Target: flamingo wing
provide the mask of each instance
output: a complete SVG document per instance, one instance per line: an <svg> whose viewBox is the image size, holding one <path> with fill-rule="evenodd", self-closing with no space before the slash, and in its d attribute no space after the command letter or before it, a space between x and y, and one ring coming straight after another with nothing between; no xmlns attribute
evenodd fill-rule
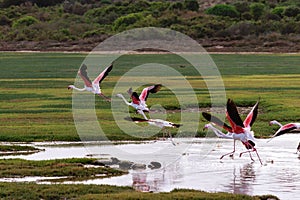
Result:
<svg viewBox="0 0 300 200"><path fill-rule="evenodd" d="M87 74L87 67L84 63L80 68L78 74L83 80L85 85L88 87L92 87L92 83Z"/></svg>
<svg viewBox="0 0 300 200"><path fill-rule="evenodd" d="M202 115L206 120L211 122L221 127L229 132L232 132L232 128L224 122L218 118L214 116L211 115L211 114L204 112L202 112Z"/></svg>
<svg viewBox="0 0 300 200"><path fill-rule="evenodd" d="M140 100L138 94L136 92L132 92L131 97L133 103L139 105L140 104Z"/></svg>
<svg viewBox="0 0 300 200"><path fill-rule="evenodd" d="M287 124L281 127L272 137L276 137L282 135L298 128L297 127L294 123L290 123L288 124Z"/></svg>
<svg viewBox="0 0 300 200"><path fill-rule="evenodd" d="M170 123L173 127L178 128L183 125L181 124L177 124L170 122Z"/></svg>
<svg viewBox="0 0 300 200"><path fill-rule="evenodd" d="M227 113L226 111L227 118L231 125L234 132L235 133L242 133L245 131L243 130L244 126L243 121L241 119L236 106L232 99L228 99L227 104Z"/></svg>
<svg viewBox="0 0 300 200"><path fill-rule="evenodd" d="M112 69L113 68L113 64L111 64L111 65L107 67L98 75L93 82L95 84L100 84L102 82Z"/></svg>
<svg viewBox="0 0 300 200"><path fill-rule="evenodd" d="M154 85L144 88L142 92L139 97L140 100L145 101L147 100L149 93L155 93L159 91L162 86L161 84L157 84L155 85Z"/></svg>
<svg viewBox="0 0 300 200"><path fill-rule="evenodd" d="M134 117L128 117L124 118L125 120L137 122L137 123L140 122L147 122L148 120L140 118Z"/></svg>
<svg viewBox="0 0 300 200"><path fill-rule="evenodd" d="M243 123L245 127L251 127L255 121L257 117L258 113L258 106L259 102L257 100L257 102L253 107L249 114L247 116Z"/></svg>

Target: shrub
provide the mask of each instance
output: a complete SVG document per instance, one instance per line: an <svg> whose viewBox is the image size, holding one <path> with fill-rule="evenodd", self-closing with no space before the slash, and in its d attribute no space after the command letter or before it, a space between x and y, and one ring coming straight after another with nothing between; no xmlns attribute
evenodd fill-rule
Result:
<svg viewBox="0 0 300 200"><path fill-rule="evenodd" d="M1 15L0 18L0 24L1 26L6 25L10 25L11 24L11 20L5 15Z"/></svg>
<svg viewBox="0 0 300 200"><path fill-rule="evenodd" d="M237 2L236 2L233 4L238 12L242 14L243 13L248 12L250 11L249 4L248 2L243 1L239 1Z"/></svg>
<svg viewBox="0 0 300 200"><path fill-rule="evenodd" d="M250 6L250 11L254 19L257 20L263 15L265 7L265 5L261 3L252 3Z"/></svg>
<svg viewBox="0 0 300 200"><path fill-rule="evenodd" d="M281 17L282 17L284 12L286 8L287 7L279 6L277 7L276 7L273 9L271 11L272 14L275 14Z"/></svg>
<svg viewBox="0 0 300 200"><path fill-rule="evenodd" d="M251 20L252 18L252 16L250 12L246 12L242 14L241 17L242 19L247 20Z"/></svg>
<svg viewBox="0 0 300 200"><path fill-rule="evenodd" d="M289 17L296 17L300 12L300 8L299 8L295 6L290 6L288 7L284 10L283 15Z"/></svg>
<svg viewBox="0 0 300 200"><path fill-rule="evenodd" d="M31 25L39 22L39 20L32 16L24 16L13 22L13 28L14 28L22 26L29 26Z"/></svg>
<svg viewBox="0 0 300 200"><path fill-rule="evenodd" d="M226 16L231 17L235 18L233 17L238 17L239 15L239 14L235 7L231 5L222 4L218 4L214 6L207 9L206 12L208 14L220 16Z"/></svg>
<svg viewBox="0 0 300 200"><path fill-rule="evenodd" d="M125 30L128 26L132 25L143 18L143 15L140 13L130 13L130 14L123 16L122 16L115 20L113 27L114 30L120 30L118 31Z"/></svg>
<svg viewBox="0 0 300 200"><path fill-rule="evenodd" d="M277 21L281 20L281 17L279 15L271 13L267 13L264 18L266 20L273 20Z"/></svg>
<svg viewBox="0 0 300 200"><path fill-rule="evenodd" d="M199 5L197 0L185 0L183 4L185 9L193 11L198 11L199 9Z"/></svg>
<svg viewBox="0 0 300 200"><path fill-rule="evenodd" d="M300 12L296 17L295 19L296 21L300 21Z"/></svg>
<svg viewBox="0 0 300 200"><path fill-rule="evenodd" d="M182 2L177 2L173 3L169 6L169 10L183 10L184 8L184 6Z"/></svg>

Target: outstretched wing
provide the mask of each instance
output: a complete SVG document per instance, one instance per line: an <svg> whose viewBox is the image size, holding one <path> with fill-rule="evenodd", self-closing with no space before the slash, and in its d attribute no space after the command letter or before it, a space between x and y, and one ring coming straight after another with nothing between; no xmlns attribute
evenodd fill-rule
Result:
<svg viewBox="0 0 300 200"><path fill-rule="evenodd" d="M140 100L138 94L136 92L132 92L132 88L128 88L130 89L127 91L130 96L132 101L134 104L138 104L139 105L140 104Z"/></svg>
<svg viewBox="0 0 300 200"><path fill-rule="evenodd" d="M169 123L174 127L178 128L183 125L181 124Z"/></svg>
<svg viewBox="0 0 300 200"><path fill-rule="evenodd" d="M211 114L204 112L202 112L202 115L206 120L211 122L221 127L229 132L232 132L232 128L224 122L218 118L214 116L211 115Z"/></svg>
<svg viewBox="0 0 300 200"><path fill-rule="evenodd" d="M133 121L137 123L142 122L147 122L148 120L140 118L134 117L125 117L124 119L129 121Z"/></svg>
<svg viewBox="0 0 300 200"><path fill-rule="evenodd" d="M91 87L92 85L92 83L87 74L87 67L84 63L80 68L78 74L83 80L85 85L88 87Z"/></svg>
<svg viewBox="0 0 300 200"><path fill-rule="evenodd" d="M247 116L243 123L245 127L251 127L255 121L257 117L258 113L258 107L259 101L257 101L257 102L253 107L249 114Z"/></svg>
<svg viewBox="0 0 300 200"><path fill-rule="evenodd" d="M112 69L113 68L113 64L111 64L111 65L107 67L98 75L93 82L95 84L100 84L105 78Z"/></svg>
<svg viewBox="0 0 300 200"><path fill-rule="evenodd" d="M155 93L159 91L162 86L161 84L158 84L154 85L144 88L142 92L139 97L140 100L142 101L146 101L148 97L149 93Z"/></svg>
<svg viewBox="0 0 300 200"><path fill-rule="evenodd" d="M240 117L236 106L232 99L228 99L227 104L227 113L226 111L227 118L231 125L234 132L235 133L242 133L243 131L244 126L243 122Z"/></svg>
<svg viewBox="0 0 300 200"><path fill-rule="evenodd" d="M288 124L287 124L281 127L272 137L272 138L275 137L282 135L291 131L297 129L297 126L294 125L296 124L290 123Z"/></svg>

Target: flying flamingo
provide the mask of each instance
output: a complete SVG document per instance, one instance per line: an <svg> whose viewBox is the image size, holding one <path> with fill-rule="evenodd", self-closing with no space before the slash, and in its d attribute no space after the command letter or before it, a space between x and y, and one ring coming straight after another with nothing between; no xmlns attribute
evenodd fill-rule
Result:
<svg viewBox="0 0 300 200"><path fill-rule="evenodd" d="M172 139L172 136L170 132L166 129L167 127L174 128L178 128L183 125L179 124L176 124L169 121L167 121L160 119L149 119L133 118L128 118L130 117L124 119L129 120L131 120L135 122L136 123L146 122L150 125L158 127L162 129L162 131L164 131L166 130L169 136L171 141L174 146L176 145Z"/></svg>
<svg viewBox="0 0 300 200"><path fill-rule="evenodd" d="M149 112L149 109L146 103L149 93L155 93L159 91L162 85L161 84L157 84L144 88L141 93L139 97L136 92L132 92L132 88L131 88L127 91L131 97L132 102L128 102L122 94L117 94L117 98L118 97L122 98L127 105L131 106L136 109L139 114L142 114L145 119L147 119L147 118L144 113L145 112Z"/></svg>
<svg viewBox="0 0 300 200"><path fill-rule="evenodd" d="M285 125L283 125L277 121L275 120L273 120L269 122L269 125L273 125L275 124L281 127L276 131L276 133L270 138L273 139L275 137L282 135L296 129L300 129L300 123L289 123ZM300 153L300 142L297 148L297 152L296 153L299 151Z"/></svg>
<svg viewBox="0 0 300 200"><path fill-rule="evenodd" d="M73 85L70 85L69 84L68 89L74 89L80 91L88 91L98 95L103 98L107 100L107 101L111 101L111 99L105 96L101 91L100 84L105 78L112 69L113 68L113 64L112 64L104 69L94 80L93 82L90 80L87 74L87 67L84 63L80 68L78 72L78 74L82 79L84 82L84 88L78 88Z"/></svg>
<svg viewBox="0 0 300 200"><path fill-rule="evenodd" d="M232 152L223 155L219 158L221 159L225 156L229 155L232 156L235 152L235 141L240 140L246 148L248 150L240 153L240 157L245 153L249 152L250 157L252 161L254 161L251 155L251 152L256 152L258 159L262 165L262 162L255 147L254 139L255 140L253 131L251 131L251 127L255 121L257 117L258 113L258 102L254 105L252 109L249 113L244 121L242 121L239 114L236 106L232 99L228 99L227 104L226 112L226 116L231 126L228 125L224 122L218 118L208 113L204 112L202 114L205 119L211 122L211 123L205 125L204 129L211 129L217 136L221 138L232 139L234 140L234 147ZM215 125L219 126L229 132L225 134L220 130L213 126Z"/></svg>

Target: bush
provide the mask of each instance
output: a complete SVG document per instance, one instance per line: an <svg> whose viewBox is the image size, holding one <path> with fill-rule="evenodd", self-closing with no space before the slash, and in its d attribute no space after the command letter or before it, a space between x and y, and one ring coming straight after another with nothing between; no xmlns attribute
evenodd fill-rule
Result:
<svg viewBox="0 0 300 200"><path fill-rule="evenodd" d="M274 14L278 15L278 16L282 17L284 12L286 8L287 7L279 6L277 7L276 7L273 9L272 9L271 13Z"/></svg>
<svg viewBox="0 0 300 200"><path fill-rule="evenodd" d="M169 6L169 10L183 10L184 8L184 6L182 2L177 2L173 3Z"/></svg>
<svg viewBox="0 0 300 200"><path fill-rule="evenodd" d="M284 10L283 15L289 17L295 17L300 13L300 9L298 7L294 6L290 6L288 7Z"/></svg>
<svg viewBox="0 0 300 200"><path fill-rule="evenodd" d="M272 20L279 21L281 20L281 17L279 15L271 13L267 13L264 18L264 19L268 21L268 20Z"/></svg>
<svg viewBox="0 0 300 200"><path fill-rule="evenodd" d="M198 11L199 9L199 5L197 0L185 0L183 4L184 4L184 8L188 10L194 11Z"/></svg>
<svg viewBox="0 0 300 200"><path fill-rule="evenodd" d="M39 20L34 17L30 16L25 16L13 22L13 28L16 28L22 26L29 26L31 25L39 22Z"/></svg>
<svg viewBox="0 0 300 200"><path fill-rule="evenodd" d="M242 14L243 13L248 12L250 11L249 4L248 2L243 1L239 1L237 2L236 2L233 4L238 12Z"/></svg>
<svg viewBox="0 0 300 200"><path fill-rule="evenodd" d="M128 26L132 25L143 18L143 15L140 13L131 13L125 16L122 16L115 20L113 27L114 30L116 30L120 31L125 30Z"/></svg>
<svg viewBox="0 0 300 200"><path fill-rule="evenodd" d="M261 3L252 3L250 6L250 11L254 19L257 20L263 15L265 7L265 5Z"/></svg>
<svg viewBox="0 0 300 200"><path fill-rule="evenodd" d="M5 15L1 15L0 18L0 24L1 26L6 25L10 25L11 24L11 20Z"/></svg>
<svg viewBox="0 0 300 200"><path fill-rule="evenodd" d="M251 20L252 18L252 16L250 12L246 12L242 14L241 17L243 20Z"/></svg>
<svg viewBox="0 0 300 200"><path fill-rule="evenodd" d="M226 16L234 18L239 16L239 14L235 7L231 5L222 4L218 4L214 6L207 9L206 12L208 14L220 16Z"/></svg>

